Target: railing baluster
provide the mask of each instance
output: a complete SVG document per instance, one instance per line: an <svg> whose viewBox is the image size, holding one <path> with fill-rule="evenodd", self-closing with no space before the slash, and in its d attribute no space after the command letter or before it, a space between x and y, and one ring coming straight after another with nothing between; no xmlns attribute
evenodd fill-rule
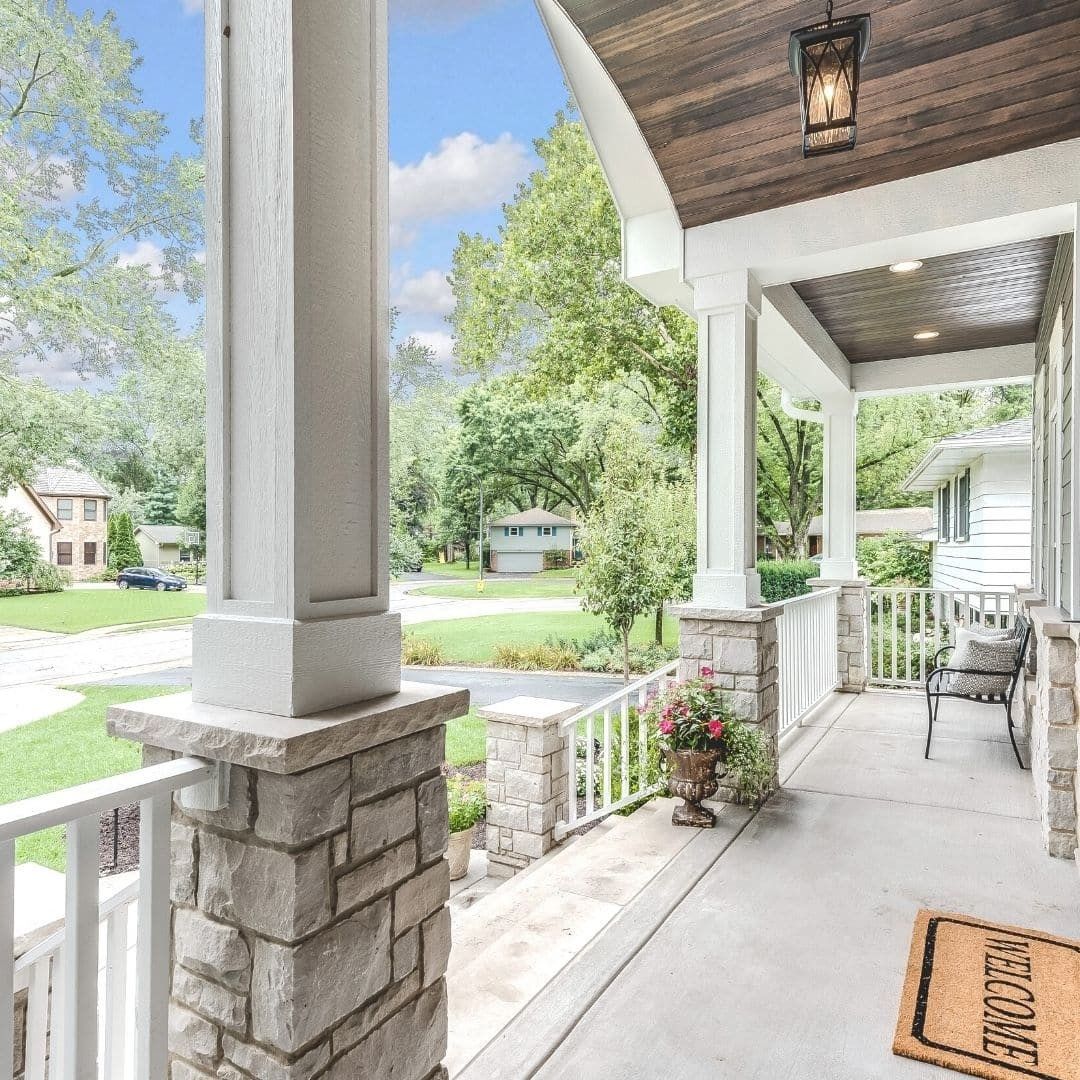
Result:
<svg viewBox="0 0 1080 1080"><path fill-rule="evenodd" d="M50 1015L49 1058L49 1076L64 1077L64 1068L66 1029L68 1019L65 1006L66 994L66 957L64 948L62 944L54 956L52 984L52 994Z"/></svg>
<svg viewBox="0 0 1080 1080"><path fill-rule="evenodd" d="M594 810L595 804L594 748L594 716L591 712L586 719L585 793L585 805L586 816L591 816Z"/></svg>
<svg viewBox="0 0 1080 1080"><path fill-rule="evenodd" d="M573 721L569 726L563 729L567 732L567 765L568 789L567 793L568 807L568 813L567 817L568 829L573 829L576 825L578 815L577 794L579 770L578 766L577 749L578 745L577 722Z"/></svg>
<svg viewBox="0 0 1080 1080"><path fill-rule="evenodd" d="M607 807L612 803L612 759L614 751L612 716L611 707L606 707L603 714L603 767L602 772L604 788L602 802L602 806Z"/></svg>
<svg viewBox="0 0 1080 1080"><path fill-rule="evenodd" d="M649 749L648 730L644 707L638 712L638 742L639 764L639 790L645 789L648 772Z"/></svg>
<svg viewBox="0 0 1080 1080"><path fill-rule="evenodd" d="M138 921L136 987L136 1080L152 1080L166 1075L168 1050L167 1021L170 974L170 898L169 894L171 793L162 793L143 800L140 805L140 877Z"/></svg>
<svg viewBox="0 0 1080 1080"><path fill-rule="evenodd" d="M26 1021L25 1062L25 1080L46 1080L46 1063L48 1051L50 990L50 979L52 967L52 957L45 956L34 963L29 974ZM123 1074L105 1073L106 1077Z"/></svg>
<svg viewBox="0 0 1080 1080"><path fill-rule="evenodd" d="M625 696L621 703L621 737L620 741L621 753L621 772L622 776L621 791L621 799L626 799L630 793L630 755L629 751L630 743L629 708L629 700Z"/></svg>
<svg viewBox="0 0 1080 1080"><path fill-rule="evenodd" d="M114 911L107 919L106 932L105 1007L106 1011L103 1054L105 1067L105 1077L122 1077L125 1073L125 1054L127 1023L127 998L128 938L129 910L126 905Z"/></svg>
<svg viewBox="0 0 1080 1080"><path fill-rule="evenodd" d="M0 1079L9 1080L13 1076L14 1064L14 1024L13 1020L14 978L14 886L15 840L0 842Z"/></svg>
<svg viewBox="0 0 1080 1080"><path fill-rule="evenodd" d="M68 825L65 922L66 984L67 1020L64 1053L65 1067L64 1080L97 1080L97 1021L99 932L98 909L98 860L99 832L98 817L81 817Z"/></svg>

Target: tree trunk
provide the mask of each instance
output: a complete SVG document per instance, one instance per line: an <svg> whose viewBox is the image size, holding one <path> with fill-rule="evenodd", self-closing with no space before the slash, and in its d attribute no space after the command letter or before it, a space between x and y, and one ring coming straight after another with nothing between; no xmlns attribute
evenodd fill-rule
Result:
<svg viewBox="0 0 1080 1080"><path fill-rule="evenodd" d="M664 609L663 604L657 607L655 614L654 635L655 644L662 647L663 643L664 617Z"/></svg>
<svg viewBox="0 0 1080 1080"><path fill-rule="evenodd" d="M465 538L464 545L466 568L467 571L471 569L470 554L470 543L468 537Z"/></svg>
<svg viewBox="0 0 1080 1080"><path fill-rule="evenodd" d="M630 681L629 644L629 629L624 627L622 630L623 662L624 683L628 685Z"/></svg>

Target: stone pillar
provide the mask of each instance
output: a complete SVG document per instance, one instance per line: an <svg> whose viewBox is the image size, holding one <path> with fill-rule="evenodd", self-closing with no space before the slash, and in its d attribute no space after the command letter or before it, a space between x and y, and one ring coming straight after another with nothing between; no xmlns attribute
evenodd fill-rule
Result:
<svg viewBox="0 0 1080 1080"><path fill-rule="evenodd" d="M388 312L387 289L386 0L310 3L275 0L241 4L207 0L207 431L208 613L195 621L193 694L197 701L294 716L395 692L400 684L400 617L388 612Z"/></svg>
<svg viewBox="0 0 1080 1080"><path fill-rule="evenodd" d="M446 1042L445 969L450 945L447 804L443 766L446 720L468 708L466 692L407 685L398 696L300 721L192 703L187 695L124 705L109 711L110 733L144 742L149 761L184 752L227 763L229 771L228 805L216 813L186 808L181 792L173 805L171 878L173 963L169 1026L171 1080L263 1078L347 1080L363 1075L422 1080L438 1076Z"/></svg>
<svg viewBox="0 0 1080 1080"><path fill-rule="evenodd" d="M735 713L740 719L761 729L766 737L774 768L774 787L778 786L779 685L777 620L780 610L772 606L719 611L688 605L673 609L680 620L679 680L698 677L708 669L718 686L725 690ZM722 781L718 798L733 802L737 791Z"/></svg>
<svg viewBox="0 0 1080 1080"><path fill-rule="evenodd" d="M715 607L721 610L751 607L760 602L760 582L756 569L756 511L757 321L761 306L760 287L748 272L711 277L695 283L695 307L699 320L698 413L698 565L693 587L693 604L699 607Z"/></svg>
<svg viewBox="0 0 1080 1080"><path fill-rule="evenodd" d="M860 694L865 689L868 677L867 664L867 633L869 610L869 583L866 579L850 580L831 580L823 577L809 580L808 583L814 592L835 587L841 588L837 606L837 626L838 670L840 678L840 691Z"/></svg>
<svg viewBox="0 0 1080 1080"><path fill-rule="evenodd" d="M856 550L856 421L858 405L853 393L840 404L823 404L824 463L823 474L823 557L821 565L821 578L850 581L858 577Z"/></svg>
<svg viewBox="0 0 1080 1080"><path fill-rule="evenodd" d="M488 875L509 878L549 852L555 845L555 823L568 820L569 782L567 743L561 724L581 710L580 704L552 700L518 697L478 710L478 715L487 721L487 827Z"/></svg>

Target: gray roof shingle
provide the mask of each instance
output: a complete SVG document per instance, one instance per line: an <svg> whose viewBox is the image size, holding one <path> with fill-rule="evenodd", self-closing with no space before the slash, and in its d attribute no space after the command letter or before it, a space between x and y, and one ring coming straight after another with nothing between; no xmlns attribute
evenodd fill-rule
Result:
<svg viewBox="0 0 1080 1080"><path fill-rule="evenodd" d="M76 462L69 462L62 466L47 467L39 470L32 482L31 486L37 493L58 496L81 496L105 498L111 498L113 494Z"/></svg>

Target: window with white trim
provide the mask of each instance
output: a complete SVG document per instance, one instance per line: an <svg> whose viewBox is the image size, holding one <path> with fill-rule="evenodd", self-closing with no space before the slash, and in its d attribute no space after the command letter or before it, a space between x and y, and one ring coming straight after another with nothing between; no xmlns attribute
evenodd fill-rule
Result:
<svg viewBox="0 0 1080 1080"><path fill-rule="evenodd" d="M951 538L951 483L946 483L939 491L939 508L938 537L940 542L948 542Z"/></svg>
<svg viewBox="0 0 1080 1080"><path fill-rule="evenodd" d="M956 521L955 538L958 542L969 540L970 536L970 468L956 478Z"/></svg>

